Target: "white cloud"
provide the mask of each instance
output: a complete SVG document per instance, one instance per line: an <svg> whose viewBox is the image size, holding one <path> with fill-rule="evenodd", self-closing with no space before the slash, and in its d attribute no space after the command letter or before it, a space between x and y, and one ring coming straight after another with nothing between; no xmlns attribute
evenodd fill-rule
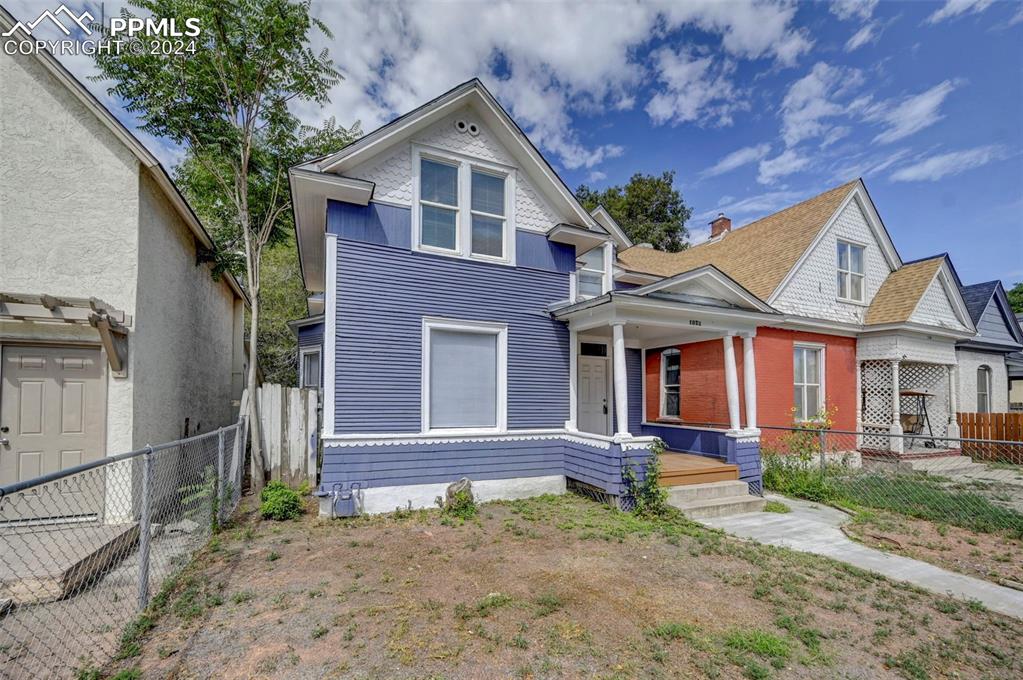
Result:
<svg viewBox="0 0 1023 680"><path fill-rule="evenodd" d="M910 153L909 148L903 148L887 154L865 154L852 158L842 158L843 164L836 169L832 176L835 181L845 182L858 177L869 178L874 177L906 158Z"/></svg>
<svg viewBox="0 0 1023 680"><path fill-rule="evenodd" d="M845 52L851 52L869 43L874 42L878 39L877 25L872 22L864 25L855 33L849 39L845 45Z"/></svg>
<svg viewBox="0 0 1023 680"><path fill-rule="evenodd" d="M316 47L328 47L348 79L333 91L328 112L309 105L299 111L307 122L315 122L332 112L345 124L360 118L366 131L419 105L472 76L480 76L539 146L569 168L590 168L625 151L617 144L598 145L580 136L573 126L573 114L632 109L648 68L642 47L684 26L695 27L720 38L720 49L732 58L768 58L789 65L813 44L804 32L793 27L796 7L788 2L749 0L724 4L715 1L609 4L548 3L527 9L508 1L479 4L451 3L381 3L368 0L340 3L315 1L312 11L335 31L333 40L318 39ZM704 81L696 77L681 88L667 89L657 101L648 105L661 120L679 122L691 116L690 93L703 91ZM728 59L718 56L701 73L711 84L724 85ZM711 107L696 107L719 122L727 121L728 109L721 100ZM665 61L653 64L655 69L677 67Z"/></svg>
<svg viewBox="0 0 1023 680"><path fill-rule="evenodd" d="M875 137L874 141L880 143L889 143L906 137L934 124L944 117L940 112L940 108L946 98L959 84L947 80L921 93L906 97L897 103L893 100L867 105L864 110L864 116L867 120L884 124L888 128Z"/></svg>
<svg viewBox="0 0 1023 680"><path fill-rule="evenodd" d="M721 204L714 208L696 215L694 220L707 220L712 219L721 212L734 219L740 216L748 216L753 219L775 212L804 198L804 194L799 192L785 190L783 191L773 191Z"/></svg>
<svg viewBox="0 0 1023 680"><path fill-rule="evenodd" d="M993 0L946 0L945 4L927 18L926 22L932 24L956 17L966 13L978 13L987 9L993 2Z"/></svg>
<svg viewBox="0 0 1023 680"><path fill-rule="evenodd" d="M793 146L804 140L827 135L833 129L833 124L827 120L845 114L847 108L837 101L863 81L862 74L856 69L832 66L819 61L806 76L792 83L782 102L781 108L782 120L782 136L788 146Z"/></svg>
<svg viewBox="0 0 1023 680"><path fill-rule="evenodd" d="M775 158L761 160L759 164L757 181L762 184L773 184L780 178L794 173L804 169L809 165L811 159L800 154L794 149L787 149Z"/></svg>
<svg viewBox="0 0 1023 680"><path fill-rule="evenodd" d="M830 11L840 19L845 20L858 17L865 20L870 19L879 0L834 0L829 6Z"/></svg>
<svg viewBox="0 0 1023 680"><path fill-rule="evenodd" d="M995 145L988 145L970 149L931 156L913 164L899 169L892 173L891 181L937 181L945 177L959 174L982 166L1005 157L1004 149Z"/></svg>
<svg viewBox="0 0 1023 680"><path fill-rule="evenodd" d="M652 55L655 73L665 89L655 94L648 103L645 109L654 124L695 122L700 124L731 125L733 112L749 108L727 76L734 70L734 62L718 60L711 56L699 56L684 50L677 52L669 48L661 48Z"/></svg>
<svg viewBox="0 0 1023 680"><path fill-rule="evenodd" d="M764 143L754 146L743 147L726 155L714 165L700 172L700 177L711 177L721 175L748 164L756 162L764 158L770 151L770 144Z"/></svg>
<svg viewBox="0 0 1023 680"><path fill-rule="evenodd" d="M587 182L594 183L599 182L607 178L607 174L601 171L591 171L587 177Z"/></svg>

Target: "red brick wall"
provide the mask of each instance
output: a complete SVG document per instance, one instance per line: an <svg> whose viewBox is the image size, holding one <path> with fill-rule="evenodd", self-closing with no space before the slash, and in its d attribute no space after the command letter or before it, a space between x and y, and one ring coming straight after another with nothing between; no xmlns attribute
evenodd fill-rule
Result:
<svg viewBox="0 0 1023 680"><path fill-rule="evenodd" d="M754 341L757 376L758 425L789 426L792 422L793 390L793 345L797 342L811 342L825 345L825 396L827 407L834 409L834 428L855 430L856 390L856 340L851 338L770 328L760 328ZM724 372L724 349L721 339L679 346L682 358L681 415L682 421L694 423L728 424L728 419ZM653 422L659 417L660 381L660 350L647 350L644 381L646 392L646 420ZM734 338L738 378L741 419L745 423L745 405L743 395L743 351L741 338Z"/></svg>

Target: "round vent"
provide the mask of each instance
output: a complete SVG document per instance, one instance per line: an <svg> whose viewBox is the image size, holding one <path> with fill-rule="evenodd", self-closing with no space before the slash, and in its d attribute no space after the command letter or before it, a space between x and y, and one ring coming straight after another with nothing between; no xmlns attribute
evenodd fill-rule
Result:
<svg viewBox="0 0 1023 680"><path fill-rule="evenodd" d="M467 132L469 125L465 120L459 119L454 122L454 126L457 131L463 133Z"/></svg>
<svg viewBox="0 0 1023 680"><path fill-rule="evenodd" d="M468 123L468 133L472 136L478 136L480 132L479 126L475 123Z"/></svg>

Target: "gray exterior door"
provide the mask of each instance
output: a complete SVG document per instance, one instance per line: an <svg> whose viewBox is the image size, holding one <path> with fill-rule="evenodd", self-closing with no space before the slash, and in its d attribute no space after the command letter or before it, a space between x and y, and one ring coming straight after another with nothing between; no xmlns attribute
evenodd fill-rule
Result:
<svg viewBox="0 0 1023 680"><path fill-rule="evenodd" d="M578 427L581 431L604 435L609 434L608 373L608 359L604 357L580 356L578 360Z"/></svg>
<svg viewBox="0 0 1023 680"><path fill-rule="evenodd" d="M99 459L104 455L105 427L105 379L100 349L64 347L4 346L2 354L2 389L0 393L0 436L8 441L0 445L0 483L5 485L65 469ZM99 514L102 510L104 485L102 471L93 471L77 479L63 480L36 492L33 499L23 494L5 507L2 519L22 519Z"/></svg>

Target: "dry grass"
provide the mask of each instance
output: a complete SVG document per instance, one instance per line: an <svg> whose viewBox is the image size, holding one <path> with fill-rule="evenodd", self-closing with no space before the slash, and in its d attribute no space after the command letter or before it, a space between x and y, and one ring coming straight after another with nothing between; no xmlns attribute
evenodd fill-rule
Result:
<svg viewBox="0 0 1023 680"><path fill-rule="evenodd" d="M250 509L203 554L172 589L152 628L139 637L140 653L106 669L109 674L138 667L147 678L307 678L643 678L698 677L731 678L1019 677L1023 673L1022 622L919 591L828 560L733 540L677 517L644 520L572 495L482 506L476 519L464 522L444 518L436 510L328 523L309 516L287 524L263 521Z"/></svg>

